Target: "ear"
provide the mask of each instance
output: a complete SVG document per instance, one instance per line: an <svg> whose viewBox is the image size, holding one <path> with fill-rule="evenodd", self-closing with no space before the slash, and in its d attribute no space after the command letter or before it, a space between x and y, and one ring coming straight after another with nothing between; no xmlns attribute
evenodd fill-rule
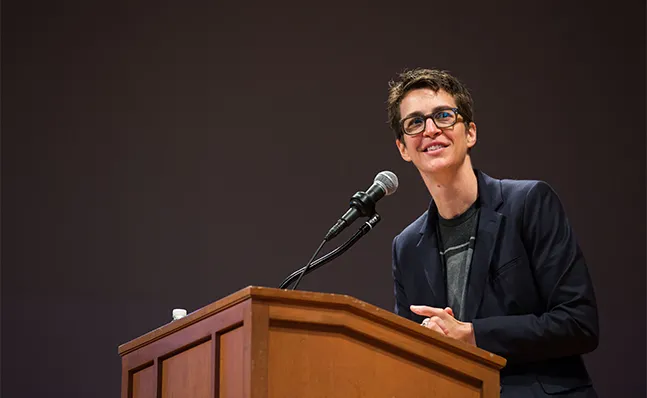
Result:
<svg viewBox="0 0 647 398"><path fill-rule="evenodd" d="M477 140L477 128L475 123L473 122L469 122L469 127L466 131L467 139L467 148L471 148L476 144Z"/></svg>
<svg viewBox="0 0 647 398"><path fill-rule="evenodd" d="M397 146L401 156L405 161L410 162L411 162L411 158L408 153L408 150L404 142L399 139L396 139L396 146Z"/></svg>

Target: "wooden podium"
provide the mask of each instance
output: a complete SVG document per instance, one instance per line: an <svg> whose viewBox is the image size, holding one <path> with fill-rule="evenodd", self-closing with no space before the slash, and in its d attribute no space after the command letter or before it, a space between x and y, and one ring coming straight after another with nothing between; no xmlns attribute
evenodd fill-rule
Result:
<svg viewBox="0 0 647 398"><path fill-rule="evenodd" d="M166 397L209 398L276 398L353 397L379 398L450 397L499 397L499 371L505 364L505 359L477 348L448 338L392 313L348 296L257 287L248 287L231 295L120 346L119 353L122 358L122 398Z"/></svg>

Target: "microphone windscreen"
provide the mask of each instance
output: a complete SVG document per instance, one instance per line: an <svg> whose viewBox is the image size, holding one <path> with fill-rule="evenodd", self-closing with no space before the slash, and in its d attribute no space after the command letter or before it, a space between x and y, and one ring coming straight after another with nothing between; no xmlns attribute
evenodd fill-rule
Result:
<svg viewBox="0 0 647 398"><path fill-rule="evenodd" d="M374 182L380 183L384 187L386 192L385 195L387 196L393 194L397 189L399 184L397 176L393 172L389 171L381 171L375 176Z"/></svg>

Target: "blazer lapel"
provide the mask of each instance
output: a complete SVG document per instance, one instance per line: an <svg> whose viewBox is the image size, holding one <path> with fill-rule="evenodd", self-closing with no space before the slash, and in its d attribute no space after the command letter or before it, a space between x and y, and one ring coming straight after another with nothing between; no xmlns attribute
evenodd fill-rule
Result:
<svg viewBox="0 0 647 398"><path fill-rule="evenodd" d="M417 246L418 254L416 257L422 262L426 278L433 296L433 302L423 304L443 308L447 305L445 276L444 267L441 261L440 257L437 233L435 226L437 221L437 211L434 203L432 202L428 214L427 221L422 227L420 231L421 236Z"/></svg>
<svg viewBox="0 0 647 398"><path fill-rule="evenodd" d="M476 317L483 295L488 273L497 242L503 216L496 211L502 202L500 181L491 178L480 172L477 172L479 183L480 213L473 256L471 263L465 305L465 320L470 321Z"/></svg>

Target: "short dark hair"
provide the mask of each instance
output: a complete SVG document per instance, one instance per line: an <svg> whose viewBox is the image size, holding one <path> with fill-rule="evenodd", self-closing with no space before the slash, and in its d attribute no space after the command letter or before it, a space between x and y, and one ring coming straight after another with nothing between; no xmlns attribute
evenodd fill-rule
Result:
<svg viewBox="0 0 647 398"><path fill-rule="evenodd" d="M428 88L436 92L441 89L453 96L460 113L463 117L466 125L473 121L473 101L471 95L465 86L461 82L446 71L431 69L416 68L416 69L400 73L398 78L389 82L389 93L387 103L388 118L390 126L398 140L402 140L403 134L400 123L400 103L407 93L415 89Z"/></svg>

